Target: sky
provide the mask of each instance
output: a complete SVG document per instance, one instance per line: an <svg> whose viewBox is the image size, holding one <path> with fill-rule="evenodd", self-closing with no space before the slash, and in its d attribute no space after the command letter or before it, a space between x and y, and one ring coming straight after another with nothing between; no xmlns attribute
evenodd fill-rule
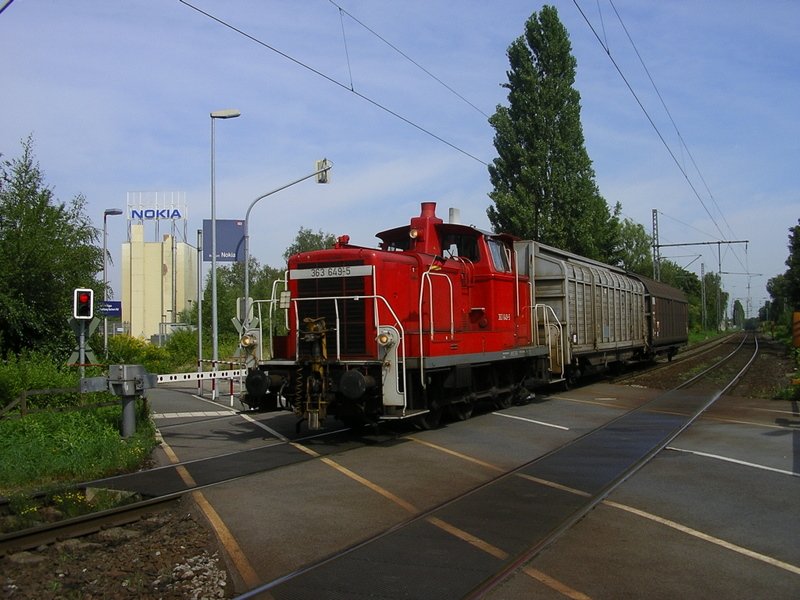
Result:
<svg viewBox="0 0 800 600"><path fill-rule="evenodd" d="M254 198L314 172L315 161L325 157L334 164L326 186L310 179L261 200L254 207L249 220L251 256L276 268L301 227L350 237L353 244L376 247L375 233L405 224L430 200L445 220L451 207L460 209L461 222L490 230L486 210L491 204L487 165L496 157L488 116L507 101L507 47L523 33L525 21L543 4L517 1L373 0L227 0L72 0L0 0L0 129L0 152L5 160L20 156L22 141L32 135L35 155L48 185L63 203L82 193L94 224L102 230L105 208L125 208L130 192L185 193L190 244L211 212L211 111L239 109L240 118L215 121L216 218L241 219ZM657 209L661 245L744 240L748 243L663 247L660 253L693 272L722 270L724 289L753 311L767 299L767 279L786 271L788 231L800 219L800 3L795 0L568 0L551 1L569 34L577 69L583 131L601 195L652 234L652 210ZM118 298L121 245L128 238L125 215L108 217L111 285Z"/></svg>

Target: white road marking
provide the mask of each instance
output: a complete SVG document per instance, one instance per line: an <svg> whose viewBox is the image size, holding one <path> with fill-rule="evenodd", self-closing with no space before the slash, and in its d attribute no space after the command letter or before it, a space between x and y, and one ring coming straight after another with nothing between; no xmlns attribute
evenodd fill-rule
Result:
<svg viewBox="0 0 800 600"><path fill-rule="evenodd" d="M242 413L238 416L240 416L247 421L263 429L278 439L284 442L288 442L288 438L276 431L253 418L246 414Z"/></svg>
<svg viewBox="0 0 800 600"><path fill-rule="evenodd" d="M697 451L679 448L672 446L668 446L666 449L714 459L759 469L797 477L800 475L791 471L769 467L764 465L757 464L739 460L728 457Z"/></svg>
<svg viewBox="0 0 800 600"><path fill-rule="evenodd" d="M669 527L686 534L722 547L740 554L763 562L782 569L796 574L800 574L800 567L773 558L698 531L683 525L631 507L607 500L604 500L603 504L616 508L647 519Z"/></svg>
<svg viewBox="0 0 800 600"><path fill-rule="evenodd" d="M226 410L220 411L192 411L168 413L157 413L153 414L153 418L160 419L182 418L191 417L205 417L228 416L236 414L236 411Z"/></svg>
<svg viewBox="0 0 800 600"><path fill-rule="evenodd" d="M567 431L570 429L567 427L526 418L513 415L506 414L498 412L493 412L492 414L506 418L519 420L539 425L558 429Z"/></svg>

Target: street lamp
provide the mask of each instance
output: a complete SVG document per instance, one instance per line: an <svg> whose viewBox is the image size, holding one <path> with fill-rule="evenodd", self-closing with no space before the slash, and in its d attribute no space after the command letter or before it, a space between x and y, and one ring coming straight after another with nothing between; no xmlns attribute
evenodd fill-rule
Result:
<svg viewBox="0 0 800 600"><path fill-rule="evenodd" d="M122 209L116 208L108 208L104 210L103 217L103 300L107 301L107 258L108 254L107 249L107 217L110 216L120 215L123 213ZM104 313L103 320L104 356L104 357L108 358L107 324L107 318Z"/></svg>
<svg viewBox="0 0 800 600"><path fill-rule="evenodd" d="M312 173L275 189L256 198L252 201L247 210L244 222L244 304L245 308L242 327L242 331L246 334L249 327L250 316L249 293L249 219L250 213L257 202L267 197L312 177L317 177L317 183L329 183L328 171L334 166L326 158L316 162L316 170Z"/></svg>
<svg viewBox="0 0 800 600"><path fill-rule="evenodd" d="M212 368L216 371L218 358L218 329L217 306L217 271L216 222L215 189L215 119L227 119L239 117L241 113L235 109L226 109L210 113L211 123L211 244L212 266L211 278L212 296L211 302L212 322ZM215 399L216 391L216 385L211 398Z"/></svg>

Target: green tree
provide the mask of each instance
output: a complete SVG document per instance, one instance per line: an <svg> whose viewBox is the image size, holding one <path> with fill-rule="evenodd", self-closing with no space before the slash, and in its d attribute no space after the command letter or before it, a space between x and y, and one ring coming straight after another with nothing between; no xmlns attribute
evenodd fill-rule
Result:
<svg viewBox="0 0 800 600"><path fill-rule="evenodd" d="M548 244L592 258L616 264L619 235L619 204L612 215L595 182L593 168L585 148L580 116L580 95L574 87L576 67L568 35L554 7L544 6L539 14L534 12L526 23L524 35L513 42L507 52L509 60L508 83L501 85L508 90L508 106L499 106L489 121L495 130L494 143L498 155L489 166L490 179L494 189L489 195L495 204L486 211L494 229Z"/></svg>
<svg viewBox="0 0 800 600"><path fill-rule="evenodd" d="M800 218L798 224L789 229L789 254L785 262L788 268L784 275L784 292L786 296L787 305L794 310L800 310Z"/></svg>
<svg viewBox="0 0 800 600"><path fill-rule="evenodd" d="M720 273L708 272L705 276L704 280L707 322L711 328L716 329L720 328L724 322L727 309L729 294L722 289L722 281Z"/></svg>
<svg viewBox="0 0 800 600"><path fill-rule="evenodd" d="M744 328L745 322L745 311L743 306L740 300L736 299L733 305L733 315L732 313L733 326L739 328Z"/></svg>
<svg viewBox="0 0 800 600"><path fill-rule="evenodd" d="M620 224L619 246L617 252L620 266L631 272L648 277L653 277L652 239L646 232L642 225L626 218Z"/></svg>
<svg viewBox="0 0 800 600"><path fill-rule="evenodd" d="M781 321L788 319L790 310L788 296L788 288L785 274L780 274L768 280L766 288L771 298L771 302L769 303L768 320L775 321Z"/></svg>
<svg viewBox="0 0 800 600"><path fill-rule="evenodd" d="M219 329L219 342L231 344L238 338L236 330L230 325L231 319L236 316L237 300L244 295L244 263L233 263L229 266L217 267L217 297ZM273 282L283 278L285 268L275 268L268 265L261 265L251 254L249 268L249 292L254 301L265 300L272 298ZM309 229L301 227L294 241L283 254L284 260L296 253L330 247L335 243L335 236L320 230L316 233ZM204 349L210 348L211 336L211 295L209 274L204 284L203 299L203 329ZM197 325L197 303L181 314L181 320L192 325ZM262 306L262 316L266 318L266 309Z"/></svg>
<svg viewBox="0 0 800 600"><path fill-rule="evenodd" d="M80 194L67 203L59 202L45 183L44 175L34 157L32 136L22 142L22 155L18 158L3 161L0 165L0 286L0 351L1 355L16 354L27 348L50 352L69 352L75 341L67 320L72 312L72 290L78 287L92 287L98 297L102 292L102 283L95 278L102 268L102 249L95 245L100 236L85 213L86 201Z"/></svg>
<svg viewBox="0 0 800 600"><path fill-rule="evenodd" d="M283 254L283 258L288 262L288 258L293 255L303 252L328 248L332 247L336 241L336 236L319 230L316 233L309 229L301 227L299 230L294 242L289 246Z"/></svg>

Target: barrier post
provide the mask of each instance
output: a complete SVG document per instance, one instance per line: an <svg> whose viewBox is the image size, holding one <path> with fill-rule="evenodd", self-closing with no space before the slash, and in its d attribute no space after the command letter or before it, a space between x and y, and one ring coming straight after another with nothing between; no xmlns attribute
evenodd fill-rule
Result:
<svg viewBox="0 0 800 600"><path fill-rule="evenodd" d="M215 375L211 381L211 400L216 402L217 396L217 379ZM212 371L215 372L217 371L217 361L212 360Z"/></svg>

